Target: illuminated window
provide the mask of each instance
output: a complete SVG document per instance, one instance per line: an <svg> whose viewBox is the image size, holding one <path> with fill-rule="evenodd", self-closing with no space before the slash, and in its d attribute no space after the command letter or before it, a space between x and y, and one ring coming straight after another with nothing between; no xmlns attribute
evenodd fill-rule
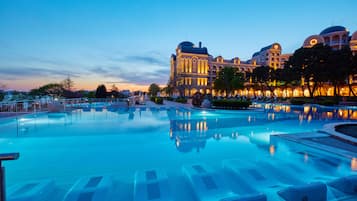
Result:
<svg viewBox="0 0 357 201"><path fill-rule="evenodd" d="M311 39L310 41L310 45L313 46L317 44L318 43L317 39Z"/></svg>

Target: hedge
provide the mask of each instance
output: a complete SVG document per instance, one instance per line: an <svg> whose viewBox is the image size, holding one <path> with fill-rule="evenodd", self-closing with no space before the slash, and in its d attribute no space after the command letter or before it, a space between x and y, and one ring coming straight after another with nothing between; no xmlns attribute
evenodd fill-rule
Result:
<svg viewBox="0 0 357 201"><path fill-rule="evenodd" d="M179 103L187 103L187 99L183 97L178 97L175 101Z"/></svg>
<svg viewBox="0 0 357 201"><path fill-rule="evenodd" d="M156 97L152 96L151 98L150 96L150 100L155 103L158 104L163 104L163 100L165 100L161 97Z"/></svg>
<svg viewBox="0 0 357 201"><path fill-rule="evenodd" d="M243 100L228 100L222 99L224 100L213 100L212 103L213 106L218 108L233 109L244 109L249 107L252 103L251 101Z"/></svg>

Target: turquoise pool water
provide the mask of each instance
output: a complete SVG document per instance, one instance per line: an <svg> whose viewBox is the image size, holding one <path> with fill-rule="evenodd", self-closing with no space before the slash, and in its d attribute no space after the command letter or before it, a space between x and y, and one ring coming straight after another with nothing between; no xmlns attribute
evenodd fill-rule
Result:
<svg viewBox="0 0 357 201"><path fill-rule="evenodd" d="M237 159L255 164L256 161L269 161L279 168L279 163L288 162L302 168L308 168L311 175L320 176L343 176L354 174L356 170L352 167L350 158L342 158L317 151L313 153L336 162L335 164L321 164L308 162L306 156L310 151L302 152L295 152L287 146L277 148L270 145L270 135L318 131L326 123L345 121L356 121L357 113L354 109L323 108L314 106L294 107L283 105L259 105L258 109L239 111L209 110L201 110L181 108L125 108L117 109L102 107L75 110L70 113L34 114L0 120L0 152L20 152L21 156L19 160L4 163L7 169L7 186L26 181L52 178L58 187L54 200L61 200L65 193L78 178L90 175L109 175L114 177L116 186L115 197L124 200L132 200L134 176L136 171L158 168L168 173L172 193L175 200L194 200L191 191L184 181L181 169L183 165L198 163L205 164L220 172L234 191L243 191L234 185L235 180L222 170L222 162L231 159Z"/></svg>

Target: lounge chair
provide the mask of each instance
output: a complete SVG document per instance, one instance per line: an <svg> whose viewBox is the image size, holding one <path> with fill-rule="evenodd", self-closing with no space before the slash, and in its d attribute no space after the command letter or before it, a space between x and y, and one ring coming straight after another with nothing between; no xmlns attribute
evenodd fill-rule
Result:
<svg viewBox="0 0 357 201"><path fill-rule="evenodd" d="M49 200L49 196L54 192L55 186L55 182L52 180L44 180L40 181L36 181L23 183L12 186L8 189L7 190L7 201L45 201Z"/></svg>
<svg viewBox="0 0 357 201"><path fill-rule="evenodd" d="M200 164L194 164L196 165L183 166L183 172L187 179L197 199L201 201L266 201L266 196L262 194L254 194L241 196L233 192L228 188L221 175L211 169L207 166Z"/></svg>
<svg viewBox="0 0 357 201"><path fill-rule="evenodd" d="M234 175L238 180L244 180L246 184L247 182L252 187L256 189L273 188L277 188L286 185L281 182L272 174L266 174L266 171L262 172L259 167L255 164L247 162L245 162L241 160L234 159L232 160L227 160L223 161L223 168Z"/></svg>
<svg viewBox="0 0 357 201"><path fill-rule="evenodd" d="M315 183L293 186L288 187L278 192L279 195L286 201L326 201L327 199L327 189L326 184L325 184L321 182L315 182Z"/></svg>
<svg viewBox="0 0 357 201"><path fill-rule="evenodd" d="M90 112L91 111L91 107L83 107L82 110L84 112Z"/></svg>
<svg viewBox="0 0 357 201"><path fill-rule="evenodd" d="M107 176L93 176L91 177L84 177L78 180L67 193L64 199L64 201L105 201L109 199L110 194L112 190L113 184L111 177Z"/></svg>
<svg viewBox="0 0 357 201"><path fill-rule="evenodd" d="M299 179L293 174L289 171L284 171L290 169L281 164L278 169L268 162L264 161L258 161L255 163L245 161L238 159L234 159L232 160L227 160L223 161L223 167L227 172L232 174L237 182L241 185L244 184L249 186L250 191L256 191L263 192L269 197L273 200L277 200L282 199L275 193L278 191L291 185L300 185L305 183Z"/></svg>
<svg viewBox="0 0 357 201"><path fill-rule="evenodd" d="M351 176L347 176L336 179L326 183L328 184L326 185L330 186L332 191L335 196L342 200L357 200L357 175L349 175Z"/></svg>
<svg viewBox="0 0 357 201"><path fill-rule="evenodd" d="M98 112L102 112L103 111L103 107L95 107L95 111Z"/></svg>
<svg viewBox="0 0 357 201"><path fill-rule="evenodd" d="M134 185L134 201L169 201L173 200L171 196L171 195L168 182L168 178L165 172L161 170L149 170L145 171L140 171L136 172L135 176Z"/></svg>

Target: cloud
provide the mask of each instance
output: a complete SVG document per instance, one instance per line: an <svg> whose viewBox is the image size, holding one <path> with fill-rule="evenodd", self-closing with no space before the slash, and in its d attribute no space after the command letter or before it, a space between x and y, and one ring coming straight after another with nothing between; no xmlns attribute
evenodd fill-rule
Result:
<svg viewBox="0 0 357 201"><path fill-rule="evenodd" d="M82 74L72 71L64 70L52 69L36 67L16 67L12 66L6 67L0 66L0 74L3 79L10 80L22 79L27 78L31 78L38 77L36 78L45 77L65 77L69 75L72 77L80 77L81 75Z"/></svg>
<svg viewBox="0 0 357 201"><path fill-rule="evenodd" d="M169 64L169 62L157 57L147 56L129 56L125 57L126 61L133 62L139 62L153 65L164 66L168 66Z"/></svg>
<svg viewBox="0 0 357 201"><path fill-rule="evenodd" d="M153 51L151 52L149 52L138 55L131 55L121 56L109 57L109 60L116 62L125 63L131 63L144 64L165 67L169 66L169 60L166 56L162 56L160 53Z"/></svg>
<svg viewBox="0 0 357 201"><path fill-rule="evenodd" d="M155 68L143 70L137 70L129 67L117 66L109 66L105 67L101 66L102 67L95 67L91 69L89 69L90 72L106 78L110 78L116 80L115 82L125 83L140 84L150 84L154 82L159 84L163 84L167 82L168 77L169 73L169 69L161 68Z"/></svg>

